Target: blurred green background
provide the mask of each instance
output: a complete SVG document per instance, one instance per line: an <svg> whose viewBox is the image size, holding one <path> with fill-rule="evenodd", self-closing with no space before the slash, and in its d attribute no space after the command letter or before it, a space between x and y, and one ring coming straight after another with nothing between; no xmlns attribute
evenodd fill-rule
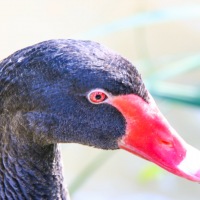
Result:
<svg viewBox="0 0 200 200"><path fill-rule="evenodd" d="M67 38L88 39L100 42L120 53L134 63L142 75L148 88L156 100L161 110L182 137L192 145L200 149L200 127L198 123L200 118L200 0L139 0L103 0L99 1L85 0L76 0L72 1L66 0L16 0L0 0L0 59L4 58L15 51L26 46L45 40L59 38ZM119 199L132 200L200 200L200 185L175 176L150 163L121 150L117 151L104 151L75 144L66 144L61 146L63 157L63 165L66 183L69 187L73 200L86 200L90 199L101 200Z"/></svg>

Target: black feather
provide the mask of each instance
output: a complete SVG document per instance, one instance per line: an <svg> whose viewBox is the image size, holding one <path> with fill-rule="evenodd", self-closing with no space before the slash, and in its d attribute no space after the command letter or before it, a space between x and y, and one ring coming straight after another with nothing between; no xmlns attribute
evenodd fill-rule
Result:
<svg viewBox="0 0 200 200"><path fill-rule="evenodd" d="M0 148L0 195L1 199L65 199L65 191L63 185L63 178L61 173L60 160L60 155L57 149L57 143L79 143L104 149L118 149L117 141L125 134L126 122L120 112L110 105L106 104L95 105L90 103L86 97L86 93L92 89L101 88L114 95L127 94L136 94L148 102L148 95L140 75L134 66L128 61L112 51L97 43L89 41L73 40L50 40L26 48L18 51L0 62L0 136L1 143Z"/></svg>

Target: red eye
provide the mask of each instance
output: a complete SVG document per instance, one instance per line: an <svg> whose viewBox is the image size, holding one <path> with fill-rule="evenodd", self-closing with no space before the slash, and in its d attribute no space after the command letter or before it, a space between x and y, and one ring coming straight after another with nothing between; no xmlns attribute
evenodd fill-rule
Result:
<svg viewBox="0 0 200 200"><path fill-rule="evenodd" d="M101 103L107 99L108 97L104 92L100 90L95 90L97 91L93 91L89 93L88 98L90 102L96 104Z"/></svg>

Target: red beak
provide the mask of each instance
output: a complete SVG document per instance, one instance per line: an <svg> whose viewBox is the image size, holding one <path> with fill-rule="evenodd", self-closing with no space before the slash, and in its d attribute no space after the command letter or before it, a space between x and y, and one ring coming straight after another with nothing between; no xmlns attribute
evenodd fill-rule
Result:
<svg viewBox="0 0 200 200"><path fill-rule="evenodd" d="M161 113L157 107L153 99L150 94L150 99L148 103L144 101L141 97L133 94L128 95L124 95L113 97L107 102L112 105L118 109L122 114L126 120L126 133L118 142L119 147L148 160L177 175L193 181L200 182L200 151L187 144L176 132Z"/></svg>

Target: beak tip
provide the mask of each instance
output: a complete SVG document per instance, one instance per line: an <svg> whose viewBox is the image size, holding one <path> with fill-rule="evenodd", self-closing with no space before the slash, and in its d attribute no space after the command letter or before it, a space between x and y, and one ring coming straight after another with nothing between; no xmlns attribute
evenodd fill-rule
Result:
<svg viewBox="0 0 200 200"><path fill-rule="evenodd" d="M193 147L189 145L187 145L187 151L186 156L177 167L178 167L179 170L184 174L183 177L186 176L186 178L193 181L198 182L200 183L200 151Z"/></svg>

